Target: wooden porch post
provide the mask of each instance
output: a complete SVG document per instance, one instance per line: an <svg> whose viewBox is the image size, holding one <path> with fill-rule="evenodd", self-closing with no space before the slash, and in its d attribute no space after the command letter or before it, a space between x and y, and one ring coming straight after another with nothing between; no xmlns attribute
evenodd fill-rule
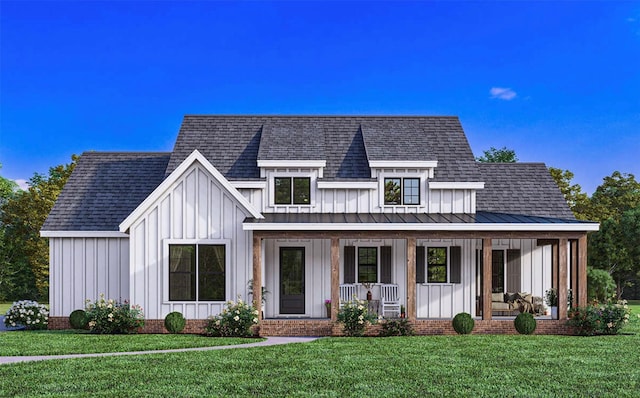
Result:
<svg viewBox="0 0 640 398"><path fill-rule="evenodd" d="M492 293L492 238L483 238L483 256L482 279L482 320L492 320L492 315L491 295Z"/></svg>
<svg viewBox="0 0 640 398"><path fill-rule="evenodd" d="M558 320L567 320L567 285L568 281L567 276L569 266L568 257L568 242L567 238L561 238L559 241L558 266L558 287L557 291L558 295Z"/></svg>
<svg viewBox="0 0 640 398"><path fill-rule="evenodd" d="M262 296L261 298L262 290L262 273L261 254L262 256L261 248L262 240L260 236L254 231L253 242L253 284L252 288L253 292L253 305L258 311L258 321L262 320Z"/></svg>
<svg viewBox="0 0 640 398"><path fill-rule="evenodd" d="M406 305L407 317L411 322L415 321L417 317L416 304L416 237L409 237L407 240L407 301Z"/></svg>
<svg viewBox="0 0 640 398"><path fill-rule="evenodd" d="M337 321L337 316L339 308L339 261L340 257L339 252L339 238L331 238L331 321L333 322Z"/></svg>
<svg viewBox="0 0 640 398"><path fill-rule="evenodd" d="M577 292L577 302L579 306L587 306L587 235L586 233L580 237L578 241L577 278L578 276L577 285L578 285Z"/></svg>
<svg viewBox="0 0 640 398"><path fill-rule="evenodd" d="M578 264L577 266L578 258L578 254L577 247L578 249L578 244L577 240L573 239L570 242L570 261L571 271L570 271L572 299L571 306L574 307L577 305L578 285Z"/></svg>

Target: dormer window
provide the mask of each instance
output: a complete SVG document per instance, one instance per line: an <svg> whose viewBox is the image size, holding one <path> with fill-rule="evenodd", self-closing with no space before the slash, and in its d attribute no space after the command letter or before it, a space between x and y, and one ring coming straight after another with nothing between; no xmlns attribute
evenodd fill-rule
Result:
<svg viewBox="0 0 640 398"><path fill-rule="evenodd" d="M420 178L405 178L393 177L393 178L384 178L384 205L420 205Z"/></svg>
<svg viewBox="0 0 640 398"><path fill-rule="evenodd" d="M310 177L274 177L274 201L276 205L308 205L311 203L310 184Z"/></svg>

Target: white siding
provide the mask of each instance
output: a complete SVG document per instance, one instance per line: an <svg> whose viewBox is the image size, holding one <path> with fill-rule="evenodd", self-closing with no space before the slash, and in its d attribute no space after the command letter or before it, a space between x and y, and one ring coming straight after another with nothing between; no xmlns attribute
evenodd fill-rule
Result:
<svg viewBox="0 0 640 398"><path fill-rule="evenodd" d="M50 238L50 294L49 299L51 316L68 316L73 310L85 308L85 299L96 300L102 293L107 298L124 300L129 298L129 243L127 238Z"/></svg>
<svg viewBox="0 0 640 398"><path fill-rule="evenodd" d="M229 263L227 267L227 285L226 300L247 296L247 282L251 277L252 256L250 231L242 231L242 221L249 215L223 187L220 183L203 168L198 163L191 167L138 219L133 223L130 229L132 245L130 275L132 283L130 291L131 303L142 305L147 319L163 319L169 312L179 311L189 319L203 319L220 312L225 302L168 302L168 262L165 241L183 240L190 243L208 240L224 240L227 245Z"/></svg>

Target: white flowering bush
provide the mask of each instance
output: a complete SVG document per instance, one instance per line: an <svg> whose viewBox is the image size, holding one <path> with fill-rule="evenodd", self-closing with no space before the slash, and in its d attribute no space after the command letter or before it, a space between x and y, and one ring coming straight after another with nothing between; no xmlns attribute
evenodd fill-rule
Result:
<svg viewBox="0 0 640 398"><path fill-rule="evenodd" d="M144 315L141 307L137 305L130 305L128 301L121 302L111 299L106 300L103 293L97 301L86 300L86 315L90 332L100 334L128 334L137 333L138 329L144 327Z"/></svg>
<svg viewBox="0 0 640 398"><path fill-rule="evenodd" d="M251 305L238 298L238 302L230 301L226 302L226 307L218 316L210 316L205 331L206 335L219 337L250 337L255 334L252 327L258 323L258 310Z"/></svg>
<svg viewBox="0 0 640 398"><path fill-rule="evenodd" d="M377 323L377 315L368 313L368 307L366 301L355 299L352 301L346 302L338 312L338 322L343 323L343 330L346 336L363 336L366 325L370 323Z"/></svg>
<svg viewBox="0 0 640 398"><path fill-rule="evenodd" d="M5 326L10 327L23 326L29 330L47 329L49 311L45 306L40 304L35 301L27 300L23 300L14 303L7 312L4 320Z"/></svg>

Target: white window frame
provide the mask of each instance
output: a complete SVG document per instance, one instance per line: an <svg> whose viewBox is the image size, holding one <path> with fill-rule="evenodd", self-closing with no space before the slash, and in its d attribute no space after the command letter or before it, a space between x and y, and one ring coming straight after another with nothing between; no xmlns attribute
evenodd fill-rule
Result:
<svg viewBox="0 0 640 398"><path fill-rule="evenodd" d="M163 244L162 291L162 298L163 304L177 304L212 303L224 303L230 299L231 280L230 277L231 243L231 239L164 239ZM198 300L199 286L196 286L196 299L192 301L190 300L175 301L169 300L169 245L225 245L225 296L224 300L218 301L204 301ZM198 259L196 256L196 276L199 269Z"/></svg>
<svg viewBox="0 0 640 398"><path fill-rule="evenodd" d="M408 208L417 208L426 206L427 194L426 188L428 179L423 171L394 171L392 172L381 172L378 176L378 191L379 203L381 208L397 208L401 207ZM401 179L401 204L385 204L385 180L391 178ZM418 190L419 194L419 204L404 204L404 178L415 179L419 179L419 185Z"/></svg>
<svg viewBox="0 0 640 398"><path fill-rule="evenodd" d="M306 208L315 206L316 199L315 194L316 196L317 172L295 172L285 171L281 172L275 171L269 171L268 177L269 205L271 207L286 207L284 208L301 207ZM310 200L309 204L275 204L275 178L310 178ZM292 196L293 194L293 179L292 181Z"/></svg>

